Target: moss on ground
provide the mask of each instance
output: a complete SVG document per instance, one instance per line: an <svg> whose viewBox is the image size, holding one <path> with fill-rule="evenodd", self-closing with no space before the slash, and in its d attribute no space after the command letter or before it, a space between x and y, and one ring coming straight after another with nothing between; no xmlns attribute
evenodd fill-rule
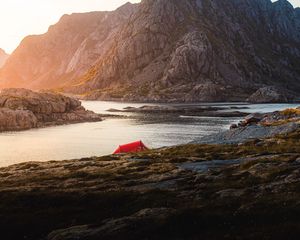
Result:
<svg viewBox="0 0 300 240"><path fill-rule="evenodd" d="M151 228L147 224L132 232L122 234L123 239L130 235L140 239L149 233L155 239L194 239L201 235L205 239L231 239L242 238L251 232L249 239L273 239L278 236L288 235L290 240L299 235L300 231L289 232L292 228L300 229L299 213L300 185L300 130L263 140L254 140L240 145L186 145L155 150L134 154L88 158L78 160L40 163L25 163L0 169L0 230L3 238L8 239L43 239L53 230L81 225L101 225L104 220L120 218L131 215L145 208L169 208L174 210L170 216L166 215L164 219L159 218ZM180 163L215 160L242 159L246 160L238 164L201 173L180 168ZM282 232L276 231L281 228Z"/></svg>

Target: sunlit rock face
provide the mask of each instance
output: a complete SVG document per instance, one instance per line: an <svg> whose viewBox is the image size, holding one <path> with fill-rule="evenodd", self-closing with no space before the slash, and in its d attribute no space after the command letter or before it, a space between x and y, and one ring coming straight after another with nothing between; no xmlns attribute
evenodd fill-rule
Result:
<svg viewBox="0 0 300 240"><path fill-rule="evenodd" d="M0 68L2 68L6 62L9 56L4 50L0 48Z"/></svg>
<svg viewBox="0 0 300 240"><path fill-rule="evenodd" d="M113 36L117 32L119 27L131 14L134 9L134 5L128 4L113 12L93 12L80 14L64 15L56 25L50 26L48 32L42 35L29 36L24 39L19 46L13 53L7 64L0 74L1 83L2 87L22 87L34 89L46 89L60 87L64 85L73 83L76 79L87 71L102 55L111 44Z"/></svg>
<svg viewBox="0 0 300 240"><path fill-rule="evenodd" d="M15 52L1 74L2 85L36 88L60 88L67 92L80 94L87 99L128 100L135 101L180 101L186 102L209 101L244 101L259 89L270 87L293 93L293 99L300 91L300 18L299 9L294 9L288 1L283 0L273 3L269 0L231 0L227 1L193 0L145 0L137 5L127 4L114 12L81 14L64 17L43 36L29 37L34 39L25 39L21 45ZM41 44L37 52L27 48L37 45L30 43L35 41ZM48 45L56 47L46 51ZM24 53L24 49L35 55Z"/></svg>

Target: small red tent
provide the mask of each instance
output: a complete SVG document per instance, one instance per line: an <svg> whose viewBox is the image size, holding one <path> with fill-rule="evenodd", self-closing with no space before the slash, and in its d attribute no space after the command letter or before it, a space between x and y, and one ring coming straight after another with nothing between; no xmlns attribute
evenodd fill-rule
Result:
<svg viewBox="0 0 300 240"><path fill-rule="evenodd" d="M120 145L118 148L113 154L128 153L139 152L144 151L149 149L144 145L145 144L141 141L136 141L138 142L135 142L123 145Z"/></svg>

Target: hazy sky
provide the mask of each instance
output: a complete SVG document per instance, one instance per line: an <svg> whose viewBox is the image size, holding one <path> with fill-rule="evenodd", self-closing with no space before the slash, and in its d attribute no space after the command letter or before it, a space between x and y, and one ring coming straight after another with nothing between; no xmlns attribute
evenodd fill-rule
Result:
<svg viewBox="0 0 300 240"><path fill-rule="evenodd" d="M112 10L129 1L133 3L140 2L140 0L0 0L0 47L10 53L14 50L22 39L26 36L32 34L38 34L46 32L49 26L57 22L63 14L77 12L83 12L107 10Z"/></svg>
<svg viewBox="0 0 300 240"><path fill-rule="evenodd" d="M112 10L127 2L129 0L1 0L0 7L0 31L1 35L0 40L0 47L10 53L14 50L22 39L26 36L32 34L38 34L46 32L49 26L57 22L62 15L66 13L81 12L104 10ZM300 0L291 0L295 7L300 7ZM140 2L140 0L130 0L130 2Z"/></svg>

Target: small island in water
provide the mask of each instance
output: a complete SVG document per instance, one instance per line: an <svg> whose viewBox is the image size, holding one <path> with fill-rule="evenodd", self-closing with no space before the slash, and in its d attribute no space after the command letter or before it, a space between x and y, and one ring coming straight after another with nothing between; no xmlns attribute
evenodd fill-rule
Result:
<svg viewBox="0 0 300 240"><path fill-rule="evenodd" d="M102 120L100 115L90 111L88 111L81 106L81 102L79 100L59 94L50 92L35 92L25 89L3 89L0 93L0 131L17 131L43 127L75 123L86 122L100 121Z"/></svg>

